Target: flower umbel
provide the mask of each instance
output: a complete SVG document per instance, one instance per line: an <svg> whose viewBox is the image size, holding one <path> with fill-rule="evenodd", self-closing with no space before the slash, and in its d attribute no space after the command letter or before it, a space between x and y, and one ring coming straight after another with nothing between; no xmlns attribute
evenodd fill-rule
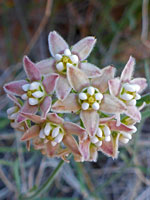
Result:
<svg viewBox="0 0 150 200"><path fill-rule="evenodd" d="M23 60L24 69L27 76L27 80L14 81L4 85L4 89L10 99L14 103L12 107L7 110L8 117L10 121L11 126L23 133L21 140L26 141L28 150L30 150L30 143L31 139L35 150L40 150L42 154L51 157L58 157L68 162L68 155L73 153L75 161L79 162L88 161L97 161L99 151L112 158L117 158L119 153L118 148L120 143L126 144L131 140L133 135L137 130L135 124L141 120L141 110L147 103L141 104L141 107L137 107L137 102L141 97L141 93L147 87L146 78L132 78L135 64L135 59L131 56L122 72L120 77L115 77L116 68L110 65L101 69L93 64L86 61L94 47L96 42L95 37L89 36L82 39L71 47L67 43L56 31L51 31L48 37L49 51L53 57L33 63L26 55ZM71 122L71 120L76 121L76 123Z"/></svg>

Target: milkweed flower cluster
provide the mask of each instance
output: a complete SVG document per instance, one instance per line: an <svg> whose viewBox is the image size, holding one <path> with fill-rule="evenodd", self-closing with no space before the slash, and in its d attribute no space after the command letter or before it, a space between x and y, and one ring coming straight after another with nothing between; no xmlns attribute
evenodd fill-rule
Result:
<svg viewBox="0 0 150 200"><path fill-rule="evenodd" d="M135 59L131 56L122 72L120 77L115 77L115 67L111 66L107 66L101 69L86 60L94 47L96 40L94 37L85 37L70 48L66 41L56 32L54 31L49 34L48 40L49 48L52 57L36 63L33 63L26 55L23 59L23 65L27 76L26 80L13 81L4 85L4 89L10 99L14 102L14 106L7 110L8 116L11 122L12 127L23 132L22 141L27 141L27 148L30 149L30 142L32 141L34 148L41 151L45 155L52 157L59 157L67 161L67 157L71 152L74 156L74 159L79 162L88 161L97 161L98 151L104 152L102 153L113 158L117 158L118 154L118 146L120 142L126 144L132 139L132 134L136 132L135 124L141 120L141 115L140 111L142 107L136 107L136 101L141 98L140 93L147 87L146 78L133 78L133 73L135 65ZM79 116L79 123L74 123L63 119L64 113L73 113Z"/></svg>

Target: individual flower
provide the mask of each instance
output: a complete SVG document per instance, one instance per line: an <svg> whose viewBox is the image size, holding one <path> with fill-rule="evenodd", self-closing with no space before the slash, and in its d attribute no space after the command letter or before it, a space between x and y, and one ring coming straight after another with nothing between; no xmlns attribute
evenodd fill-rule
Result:
<svg viewBox="0 0 150 200"><path fill-rule="evenodd" d="M87 131L87 132L90 136L94 136L96 133L98 128L99 120L99 116L98 111L101 111L106 113L113 114L123 113L126 111L126 107L124 103L118 99L108 94L107 95L108 85L107 81L113 77L114 77L115 69L114 67L110 66L108 66L102 70L102 75L98 77L89 79L87 75L84 72L77 68L72 67L68 67L67 72L68 79L70 84L72 87L76 92L77 93L73 93L69 94L67 98L63 101L59 100L55 102L56 103L52 106L52 110L55 112L64 113L76 112L80 111L80 117Z"/></svg>
<svg viewBox="0 0 150 200"><path fill-rule="evenodd" d="M80 157L81 155L80 151L79 150L78 145L76 141L72 135L73 134L77 135L80 139L85 137L85 129L84 129L77 125L71 122L67 122L65 121L56 114L54 113L48 113L46 117L46 119L44 119L37 115L34 115L25 113L21 113L21 115L22 115L30 120L36 124L34 125L25 132L22 137L22 141L28 141L32 139L36 149L41 149L43 153L47 154L47 155L52 157L54 156L58 156L58 151L60 155L60 151L62 156L63 152L72 152L75 156L76 157ZM64 149L64 145L68 148L66 149L65 147Z"/></svg>
<svg viewBox="0 0 150 200"><path fill-rule="evenodd" d="M128 61L126 65L121 74L121 77L119 78L115 78L108 81L110 94L116 97L122 101L127 107L127 109L126 114L137 121L138 123L141 119L141 115L137 107L136 106L136 100L140 99L141 97L139 93L141 93L147 86L146 79L144 78L136 78L132 79L135 63L135 59L131 56Z"/></svg>
<svg viewBox="0 0 150 200"><path fill-rule="evenodd" d="M78 68L79 68L87 74L89 78L95 77L100 75L101 73L100 69L98 68L94 65L90 63L87 63L83 62L89 55L91 52L96 42L95 38L90 36L84 38L78 42L70 48L68 44L66 42L57 32L53 31L54 32L50 32L48 39L49 47L50 52L53 58L43 60L38 63L36 63L36 65L42 74L57 73L59 74L59 79L57 83L56 90L56 94L59 100L64 100L70 92L71 91L71 87L67 79L68 77L67 72L67 68L71 66Z"/></svg>
<svg viewBox="0 0 150 200"><path fill-rule="evenodd" d="M131 134L135 132L136 131L135 126L127 126L121 122L119 126L117 125L117 121L113 119L116 116L111 116L113 117L102 118L100 119L98 128L95 135L92 137L89 136L86 140L80 140L80 144L79 144L81 152L85 161L92 161L96 162L97 160L98 153L96 152L100 151L104 153L106 155L113 158L117 158L118 154L118 142L120 141L124 143L127 143L127 140L131 139Z"/></svg>
<svg viewBox="0 0 150 200"><path fill-rule="evenodd" d="M22 106L21 103L15 96L11 95L7 95L9 99L13 101L14 105L15 106L11 107L8 109L7 110L8 120L9 118L11 127L20 131L25 131L28 127L26 122L19 123L18 124L17 119Z"/></svg>
<svg viewBox="0 0 150 200"><path fill-rule="evenodd" d="M52 100L50 95L52 94L55 88L56 82L58 78L58 74L51 74L47 76L43 77L42 77L40 72L34 63L26 56L25 56L23 60L24 65L24 69L26 73L28 80L26 80L14 81L4 85L4 90L9 94L13 95L20 96L22 100L25 100L25 102L22 108L21 107L21 112L30 113L34 114L35 113L36 113L39 107L42 112L42 117L45 117L48 112L50 109ZM24 120L26 118L24 118L19 115L17 121L20 122Z"/></svg>

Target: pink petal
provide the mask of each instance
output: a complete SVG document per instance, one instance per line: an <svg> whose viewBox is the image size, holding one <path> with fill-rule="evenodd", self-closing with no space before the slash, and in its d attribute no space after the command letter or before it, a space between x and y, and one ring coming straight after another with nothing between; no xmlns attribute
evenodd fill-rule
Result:
<svg viewBox="0 0 150 200"><path fill-rule="evenodd" d="M63 129L64 127L65 132L67 132L69 134L74 134L80 137L83 137L85 134L85 129L82 128L78 125L74 123L70 122L64 122Z"/></svg>
<svg viewBox="0 0 150 200"><path fill-rule="evenodd" d="M132 80L131 79L130 83L136 84L140 86L140 88L139 93L143 92L143 91L147 86L147 82L145 78L136 78Z"/></svg>
<svg viewBox="0 0 150 200"><path fill-rule="evenodd" d="M47 76L46 76L43 81L44 82L42 82L47 93L50 94L54 91L56 85L57 79L58 81L59 75L57 74L51 74Z"/></svg>
<svg viewBox="0 0 150 200"><path fill-rule="evenodd" d="M26 131L21 138L22 141L26 141L35 138L33 137L37 137L39 135L40 127L37 125L35 125L33 126Z"/></svg>
<svg viewBox="0 0 150 200"><path fill-rule="evenodd" d="M24 67L24 71L25 69L26 74L30 81L34 81L41 80L41 76L40 72L36 66L36 64L31 61L27 56L24 56L23 61Z"/></svg>
<svg viewBox="0 0 150 200"><path fill-rule="evenodd" d="M117 125L117 121L113 120L109 121L108 120L107 124L111 130L116 131L121 131L128 132L132 131L132 128L130 128L127 126L121 123L118 127Z"/></svg>
<svg viewBox="0 0 150 200"><path fill-rule="evenodd" d="M95 37L89 36L90 37L86 37L81 40L74 45L73 44L72 51L72 52L78 55L81 61L82 60L83 60L87 58L93 49L96 42L96 41Z"/></svg>
<svg viewBox="0 0 150 200"><path fill-rule="evenodd" d="M84 125L87 131L90 136L94 136L98 128L99 122L99 113L98 115L97 111L91 110L84 111L82 110L80 114L80 117L83 122Z"/></svg>
<svg viewBox="0 0 150 200"><path fill-rule="evenodd" d="M85 140L80 140L79 147L82 155L85 161L88 161L90 157L90 139L88 138Z"/></svg>
<svg viewBox="0 0 150 200"><path fill-rule="evenodd" d="M38 108L38 106L33 106L29 105L28 101L26 101L20 111L20 112L24 113L35 114L37 112ZM19 123L25 120L25 118L23 116L19 115L17 121Z"/></svg>
<svg viewBox="0 0 150 200"><path fill-rule="evenodd" d="M54 146L51 145L51 142L48 142L46 145L46 149L47 155L51 157L56 156L56 150L58 149L58 145Z"/></svg>
<svg viewBox="0 0 150 200"><path fill-rule="evenodd" d="M63 113L68 113L75 112L79 111L81 107L78 102L78 101L77 97L78 98L76 94L69 94L67 98L63 101L60 100L56 101L52 107L52 111L54 112Z"/></svg>
<svg viewBox="0 0 150 200"><path fill-rule="evenodd" d="M16 122L16 119L15 122L10 122L10 126L15 129L21 132L24 132L25 131L23 126L19 123Z"/></svg>
<svg viewBox="0 0 150 200"><path fill-rule="evenodd" d="M69 149L73 154L81 155L80 150L79 152L79 147L76 141L73 136L69 134L65 134L63 138L63 142Z"/></svg>
<svg viewBox="0 0 150 200"><path fill-rule="evenodd" d="M112 79L113 77L114 79L115 72L115 68L111 66L107 66L109 67L106 67L102 70L101 71L102 75L98 77L92 79L92 85L99 89L101 93L103 93L107 91L108 87L108 80Z"/></svg>
<svg viewBox="0 0 150 200"><path fill-rule="evenodd" d="M56 72L55 67L55 60L52 58L47 58L49 59L45 59L39 62L38 62L35 64L39 71L40 71L41 75L47 75L51 73L55 73Z"/></svg>
<svg viewBox="0 0 150 200"><path fill-rule="evenodd" d="M58 157L62 157L60 158L66 162L66 163L70 163L70 160L68 160L68 156L70 152L68 149L64 149L66 150L62 150L62 152L57 152ZM74 158L75 160L75 155ZM79 156L78 155L78 157L79 157Z"/></svg>
<svg viewBox="0 0 150 200"><path fill-rule="evenodd" d="M26 113L20 112L20 115L23 116L23 117L28 119L35 123L39 124L44 122L45 120L46 119L42 119L40 116L29 113Z"/></svg>
<svg viewBox="0 0 150 200"><path fill-rule="evenodd" d="M13 95L22 96L20 95L24 94L24 92L22 88L23 85L28 83L26 82L28 81L22 80L18 81L15 81L8 83L4 85L4 89L6 93Z"/></svg>
<svg viewBox="0 0 150 200"><path fill-rule="evenodd" d="M100 124L106 123L111 120L114 119L115 119L115 115L112 116L103 118L100 118L100 122L99 120Z"/></svg>
<svg viewBox="0 0 150 200"><path fill-rule="evenodd" d="M111 139L112 138L110 142L107 142L103 140L102 145L100 148L101 151L106 155L113 158L117 158L118 156L118 141L120 134L116 134L118 135L114 137L112 135Z"/></svg>
<svg viewBox="0 0 150 200"><path fill-rule="evenodd" d="M103 94L103 99L100 105L100 111L112 114L120 113L124 113L127 109L126 105L121 101L117 98L107 94L105 94L104 96Z"/></svg>
<svg viewBox="0 0 150 200"><path fill-rule="evenodd" d="M141 118L141 114L137 107L133 106L128 106L128 110L127 110L126 114L137 122L140 122Z"/></svg>
<svg viewBox="0 0 150 200"><path fill-rule="evenodd" d="M121 80L120 82L119 78L115 78L115 79L108 80L109 90L111 95L116 96L118 96L121 88Z"/></svg>
<svg viewBox="0 0 150 200"><path fill-rule="evenodd" d="M49 48L50 52L53 57L57 54L63 52L64 50L69 48L68 45L64 39L55 31L52 32L51 31L48 37Z"/></svg>
<svg viewBox="0 0 150 200"><path fill-rule="evenodd" d="M40 108L42 112L42 116L40 117L45 118L46 118L47 113L50 111L52 100L50 96L46 96L40 106Z"/></svg>
<svg viewBox="0 0 150 200"><path fill-rule="evenodd" d="M18 100L15 96L9 94L7 95L9 99L13 101L20 109L21 107L21 106Z"/></svg>
<svg viewBox="0 0 150 200"><path fill-rule="evenodd" d="M59 117L56 113L48 113L47 116L47 118L50 122L58 124L63 124L64 121L63 118Z"/></svg>
<svg viewBox="0 0 150 200"><path fill-rule="evenodd" d="M67 156L68 156L70 152L68 148L62 149L63 148L59 148L57 151L57 155L63 159L63 160L68 162L68 160L64 157Z"/></svg>
<svg viewBox="0 0 150 200"><path fill-rule="evenodd" d="M37 138L34 138L33 143L34 147L36 150L40 150L45 148L45 143L43 143L43 142L39 137L35 137Z"/></svg>
<svg viewBox="0 0 150 200"><path fill-rule="evenodd" d="M74 90L79 91L90 84L89 81L89 80L85 73L80 70L80 69L73 67L68 67L67 70L67 77L69 82L71 86Z"/></svg>
<svg viewBox="0 0 150 200"><path fill-rule="evenodd" d="M59 100L64 100L69 94L71 90L71 88L66 77L65 76L61 76L60 74L58 81L57 80L56 91L56 95Z"/></svg>
<svg viewBox="0 0 150 200"><path fill-rule="evenodd" d="M80 64L79 68L89 77L87 78L92 78L97 77L101 75L101 71L98 67L93 64L86 62L88 63L83 63L85 62L81 63Z"/></svg>
<svg viewBox="0 0 150 200"><path fill-rule="evenodd" d="M123 82L129 82L131 79L134 69L135 64L135 60L131 55L130 57L121 74L121 76L120 80Z"/></svg>

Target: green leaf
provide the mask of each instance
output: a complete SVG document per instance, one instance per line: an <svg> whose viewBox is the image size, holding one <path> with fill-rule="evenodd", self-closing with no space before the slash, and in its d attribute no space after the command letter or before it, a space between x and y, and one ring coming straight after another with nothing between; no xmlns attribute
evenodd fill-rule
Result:
<svg viewBox="0 0 150 200"><path fill-rule="evenodd" d="M145 101L146 104L150 104L150 93L147 94L142 96L141 99L137 100L137 102L136 106L139 106L137 107L141 106Z"/></svg>

